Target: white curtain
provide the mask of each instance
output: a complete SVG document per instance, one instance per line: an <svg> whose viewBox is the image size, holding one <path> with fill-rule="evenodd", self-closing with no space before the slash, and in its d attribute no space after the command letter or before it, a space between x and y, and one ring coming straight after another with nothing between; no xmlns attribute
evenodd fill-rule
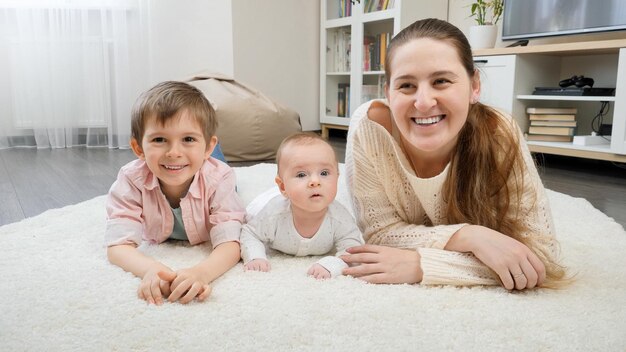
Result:
<svg viewBox="0 0 626 352"><path fill-rule="evenodd" d="M146 0L0 0L0 148L23 146L35 146L39 148L62 148L76 146L107 146L112 148L128 146L130 130L130 110L135 99L149 83L149 15Z"/></svg>

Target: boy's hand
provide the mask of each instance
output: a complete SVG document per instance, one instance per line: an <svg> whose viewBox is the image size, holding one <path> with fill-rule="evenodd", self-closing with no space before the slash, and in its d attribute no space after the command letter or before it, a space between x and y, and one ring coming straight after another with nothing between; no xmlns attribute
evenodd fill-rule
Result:
<svg viewBox="0 0 626 352"><path fill-rule="evenodd" d="M166 271L160 271L158 274L159 278L167 282L170 286L171 292L168 299L171 302L178 301L183 304L187 304L197 297L199 301L203 301L208 298L212 290L209 284L203 281L199 272L193 268L179 270L178 272Z"/></svg>
<svg viewBox="0 0 626 352"><path fill-rule="evenodd" d="M270 264L268 260L259 258L260 259L255 259L251 261L244 265L244 270L248 270L257 271L267 272L271 270Z"/></svg>
<svg viewBox="0 0 626 352"><path fill-rule="evenodd" d="M309 269L307 273L308 275L313 277L317 279L327 279L331 277L331 276L330 272L321 265L317 263L314 263Z"/></svg>
<svg viewBox="0 0 626 352"><path fill-rule="evenodd" d="M170 282L161 279L159 273L164 272L162 269L152 269L145 274L139 286L137 293L138 293L138 297L148 302L148 304L162 305L164 296L166 298L171 294L170 286ZM170 272L175 275L173 272L169 271Z"/></svg>

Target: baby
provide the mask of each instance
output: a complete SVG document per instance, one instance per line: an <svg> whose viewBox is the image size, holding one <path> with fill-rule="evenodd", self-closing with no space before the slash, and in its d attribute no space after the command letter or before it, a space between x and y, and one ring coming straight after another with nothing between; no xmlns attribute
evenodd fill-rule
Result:
<svg viewBox="0 0 626 352"><path fill-rule="evenodd" d="M275 196L243 227L241 235L241 253L245 270L270 271L270 265L265 252L265 245L284 253L299 256L326 254L334 248L337 256L326 256L310 267L307 274L316 278L321 279L338 276L347 265L338 256L346 253L347 248L363 244L362 236L350 214L345 207L335 200L339 173L337 160L333 148L320 136L310 133L297 133L286 138L279 147L276 158L278 173L275 179L281 194Z"/></svg>
<svg viewBox="0 0 626 352"><path fill-rule="evenodd" d="M138 158L122 167L108 194L106 205L108 215L105 236L109 261L142 279L137 296L151 304L162 304L164 296L184 304L196 299L205 300L211 291L209 284L237 263L240 257L239 236L246 212L235 190L235 173L229 166L211 156L217 144L215 133L217 126L215 112L201 91L186 83L169 81L158 84L140 96L133 107L131 125L131 147ZM142 253L136 247L144 241L157 244L169 239L184 240L193 245L210 240L213 248L207 258L192 267L174 271L162 263Z"/></svg>

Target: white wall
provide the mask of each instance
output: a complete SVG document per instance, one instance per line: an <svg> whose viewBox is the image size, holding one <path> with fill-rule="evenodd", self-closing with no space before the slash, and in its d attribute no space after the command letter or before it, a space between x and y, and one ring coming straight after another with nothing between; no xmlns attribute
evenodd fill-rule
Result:
<svg viewBox="0 0 626 352"><path fill-rule="evenodd" d="M182 2L173 0L150 1L151 33L150 41L152 56L149 64L151 83L167 80L183 79L191 74L205 69L209 69L230 75L234 73L231 0L186 0Z"/></svg>
<svg viewBox="0 0 626 352"><path fill-rule="evenodd" d="M320 5L319 0L232 0L233 10L234 77L242 82L250 85L280 103L295 110L300 114L303 130L319 130L319 47Z"/></svg>

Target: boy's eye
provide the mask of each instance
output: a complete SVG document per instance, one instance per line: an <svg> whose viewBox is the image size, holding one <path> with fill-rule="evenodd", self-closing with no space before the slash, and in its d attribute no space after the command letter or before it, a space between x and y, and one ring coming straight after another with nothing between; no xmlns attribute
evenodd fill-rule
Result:
<svg viewBox="0 0 626 352"><path fill-rule="evenodd" d="M322 176L329 176L330 174L331 173L327 170L323 170L320 174Z"/></svg>
<svg viewBox="0 0 626 352"><path fill-rule="evenodd" d="M194 142L195 140L195 138L193 137L187 136L189 137L185 137L184 140L184 142Z"/></svg>
<svg viewBox="0 0 626 352"><path fill-rule="evenodd" d="M156 137L151 140L156 143L161 143L165 142L165 138L161 137Z"/></svg>
<svg viewBox="0 0 626 352"><path fill-rule="evenodd" d="M306 177L306 173L302 172L298 172L296 175L297 178L302 178Z"/></svg>

